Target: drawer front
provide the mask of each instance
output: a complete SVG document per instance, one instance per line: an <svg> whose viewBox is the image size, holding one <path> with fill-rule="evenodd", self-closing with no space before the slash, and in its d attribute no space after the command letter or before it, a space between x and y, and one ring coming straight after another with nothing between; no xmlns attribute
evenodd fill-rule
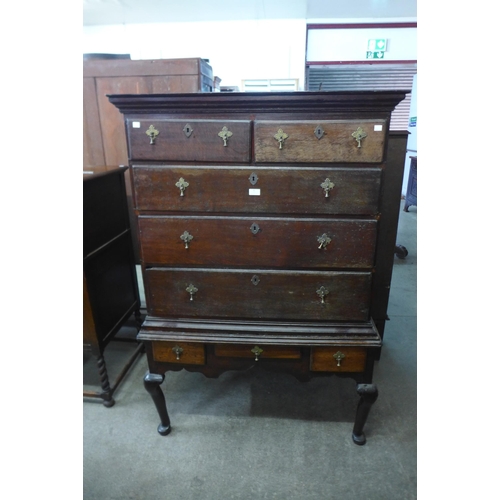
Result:
<svg viewBox="0 0 500 500"><path fill-rule="evenodd" d="M311 360L310 369L313 371L340 372L363 372L365 368L367 352L365 348L351 347L313 347L311 350Z"/></svg>
<svg viewBox="0 0 500 500"><path fill-rule="evenodd" d="M384 157L384 149L387 124L385 120L333 120L331 121L255 121L254 129L255 157L255 162L284 162L288 163L307 162L381 162ZM362 134L356 137L357 132Z"/></svg>
<svg viewBox="0 0 500 500"><path fill-rule="evenodd" d="M132 170L136 206L137 210L160 211L198 211L250 213L371 215L378 212L378 207L381 173L381 168L349 168L273 167L269 168L259 167L196 167L134 166ZM180 186L187 184L181 192Z"/></svg>
<svg viewBox="0 0 500 500"><path fill-rule="evenodd" d="M258 345L254 344L216 344L214 347L214 352L215 356L246 358L252 358L256 361L262 359L300 359L301 355L300 347L288 346Z"/></svg>
<svg viewBox="0 0 500 500"><path fill-rule="evenodd" d="M370 299L371 273L365 272L232 270L171 268L151 268L144 271L149 315L158 316L196 318L271 319L279 320L368 321Z"/></svg>
<svg viewBox="0 0 500 500"><path fill-rule="evenodd" d="M185 364L192 364L201 365L205 364L205 349L203 344L187 342L153 341L152 344L153 357L156 362L163 362Z"/></svg>
<svg viewBox="0 0 500 500"><path fill-rule="evenodd" d="M156 120L136 121L129 119L126 122L131 160L191 161L250 162L250 121L236 120Z"/></svg>
<svg viewBox="0 0 500 500"><path fill-rule="evenodd" d="M143 262L149 265L161 264L204 267L209 266L312 268L369 268L373 266L378 221L370 220L265 218L234 217L156 216L152 217L140 216L138 220Z"/></svg>

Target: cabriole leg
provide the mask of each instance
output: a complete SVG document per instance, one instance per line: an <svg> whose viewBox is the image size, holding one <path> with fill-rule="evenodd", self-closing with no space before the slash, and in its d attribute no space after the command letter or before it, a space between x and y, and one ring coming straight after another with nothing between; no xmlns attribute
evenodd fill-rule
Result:
<svg viewBox="0 0 500 500"><path fill-rule="evenodd" d="M358 405L353 429L352 438L355 444L360 445L364 445L366 442L366 438L363 432L363 429L367 419L371 407L378 397L378 388L373 384L357 384L357 392L360 397Z"/></svg>
<svg viewBox="0 0 500 500"><path fill-rule="evenodd" d="M161 422L158 428L158 433L164 436L168 435L171 431L169 415L168 415L165 398L161 389L160 386L164 379L164 375L152 374L148 371L144 378L144 385L147 391L151 396L158 412Z"/></svg>

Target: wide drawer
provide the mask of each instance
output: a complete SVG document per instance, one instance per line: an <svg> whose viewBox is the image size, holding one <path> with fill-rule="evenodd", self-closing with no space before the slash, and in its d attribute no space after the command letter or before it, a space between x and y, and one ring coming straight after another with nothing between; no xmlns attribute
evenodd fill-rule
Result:
<svg viewBox="0 0 500 500"><path fill-rule="evenodd" d="M254 126L254 152L255 162L281 162L286 163L309 162L382 162L384 155L384 149L387 125L385 120L340 120L318 121L264 121L256 120Z"/></svg>
<svg viewBox="0 0 500 500"><path fill-rule="evenodd" d="M198 217L194 216L139 216L138 221L143 262L147 265L163 264L204 267L209 266L310 268L368 268L373 266L377 231L377 220L343 219L334 219L221 217L213 216Z"/></svg>
<svg viewBox="0 0 500 500"><path fill-rule="evenodd" d="M149 315L161 317L271 319L277 320L360 321L367 321L369 315L371 272L295 271L203 269L171 268L151 268L144 271Z"/></svg>
<svg viewBox="0 0 500 500"><path fill-rule="evenodd" d="M240 120L181 120L155 119L142 121L127 119L126 123L130 156L134 160L191 161L250 162L250 121Z"/></svg>
<svg viewBox="0 0 500 500"><path fill-rule="evenodd" d="M216 356L231 357L254 358L255 362L261 359L300 359L301 355L300 347L290 346L259 345L255 344L216 344L214 347L214 353Z"/></svg>
<svg viewBox="0 0 500 500"><path fill-rule="evenodd" d="M205 364L205 350L204 345L199 343L185 342L156 341L152 343L153 360L160 362L201 365Z"/></svg>
<svg viewBox="0 0 500 500"><path fill-rule="evenodd" d="M136 209L146 211L191 211L271 213L290 214L327 214L370 215L378 212L378 207L381 172L381 168L315 168L304 165L300 167L228 167L218 166L210 167L176 166L134 166L132 170Z"/></svg>
<svg viewBox="0 0 500 500"><path fill-rule="evenodd" d="M311 360L310 369L313 371L340 372L362 372L365 368L367 354L366 349L358 347L313 347L311 350Z"/></svg>

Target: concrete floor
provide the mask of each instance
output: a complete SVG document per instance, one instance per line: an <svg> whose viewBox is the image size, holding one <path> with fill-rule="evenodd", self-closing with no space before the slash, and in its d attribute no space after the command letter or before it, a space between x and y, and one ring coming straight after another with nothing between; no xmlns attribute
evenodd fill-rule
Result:
<svg viewBox="0 0 500 500"><path fill-rule="evenodd" d="M395 257L392 287L382 355L375 367L374 380L379 390L379 398L372 408L365 429L368 444L360 447L352 443L351 434L357 399L354 380L329 377L300 383L294 377L254 369L244 372L228 372L216 379L207 379L203 375L184 371L167 374L163 384L172 423L172 433L164 438L156 432L159 419L152 400L143 387L142 378L147 369L146 357L141 355L114 394L116 405L107 409L100 403L86 400L83 405L83 499L88 500L208 500L251 499L314 500L318 499L367 500L409 500L417 498L417 393L416 336L417 208L412 206L408 214L401 210L397 242L408 249L406 260ZM134 345L112 341L105 354L111 380L116 375ZM94 358L84 358L84 389L99 390ZM123 336L133 335L133 330L124 328Z"/></svg>

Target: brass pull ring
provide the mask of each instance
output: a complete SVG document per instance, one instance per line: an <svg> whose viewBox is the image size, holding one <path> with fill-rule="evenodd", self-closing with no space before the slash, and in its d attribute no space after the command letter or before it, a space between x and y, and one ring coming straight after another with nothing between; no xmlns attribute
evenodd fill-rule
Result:
<svg viewBox="0 0 500 500"><path fill-rule="evenodd" d="M341 365L341 361L345 358L345 354L341 353L343 352L337 351L333 356L337 361L337 366L340 367Z"/></svg>
<svg viewBox="0 0 500 500"><path fill-rule="evenodd" d="M234 134L225 126L223 126L222 130L217 135L223 139L223 146L226 147L227 145L227 140Z"/></svg>
<svg viewBox="0 0 500 500"><path fill-rule="evenodd" d="M193 301L193 297L195 293L196 294L198 290L193 284L189 284L186 290L189 293L190 297L190 301Z"/></svg>
<svg viewBox="0 0 500 500"><path fill-rule="evenodd" d="M180 360L180 356L183 352L183 348L180 347L176 345L176 346L173 347L172 350L174 352L176 356L176 360Z"/></svg>
<svg viewBox="0 0 500 500"><path fill-rule="evenodd" d="M321 300L321 304L325 304L325 297L329 294L329 290L323 286L322 286L315 292L320 296Z"/></svg>
<svg viewBox="0 0 500 500"><path fill-rule="evenodd" d="M283 144L285 140L289 137L281 128L279 128L277 133L274 135L274 139L278 141L279 145L279 149L282 149Z"/></svg>
<svg viewBox="0 0 500 500"><path fill-rule="evenodd" d="M181 177L177 183L176 182L175 186L180 189L180 196L184 196L184 192L189 185L190 184Z"/></svg>
<svg viewBox="0 0 500 500"><path fill-rule="evenodd" d="M193 238L193 237L188 231L184 231L184 232L180 237L181 240L184 241L185 245L186 250L187 249L189 248L189 244Z"/></svg>
<svg viewBox="0 0 500 500"><path fill-rule="evenodd" d="M324 190L325 194L325 197L329 197L329 191L336 185L328 178L326 178L320 185L320 187Z"/></svg>
<svg viewBox="0 0 500 500"><path fill-rule="evenodd" d="M359 149L361 146L361 140L367 137L367 135L363 130L361 127L358 127L356 131L351 134L353 138L357 141L358 145L357 146Z"/></svg>
<svg viewBox="0 0 500 500"><path fill-rule="evenodd" d="M261 355L263 351L260 347L256 345L256 346L251 349L251 351L255 356L255 361L257 361L259 360L259 356Z"/></svg>
<svg viewBox="0 0 500 500"><path fill-rule="evenodd" d="M326 249L327 245L331 242L331 238L325 233L324 232L321 236L317 237L317 240L320 244L318 248L319 249Z"/></svg>
<svg viewBox="0 0 500 500"><path fill-rule="evenodd" d="M152 145L156 143L154 142L156 138L159 134L159 131L152 125L150 125L148 129L145 133L150 137L150 144Z"/></svg>

